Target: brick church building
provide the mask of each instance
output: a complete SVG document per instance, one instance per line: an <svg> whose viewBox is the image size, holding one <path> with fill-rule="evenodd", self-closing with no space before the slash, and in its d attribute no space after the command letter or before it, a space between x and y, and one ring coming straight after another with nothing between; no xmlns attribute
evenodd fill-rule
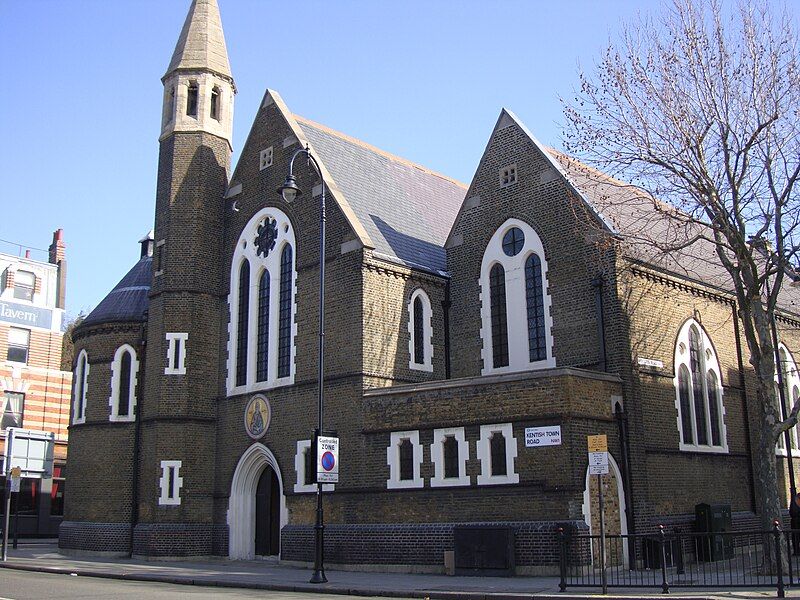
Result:
<svg viewBox="0 0 800 600"><path fill-rule="evenodd" d="M295 150L307 147L319 161L327 193L325 427L340 436L340 482L324 487L326 561L330 564L379 564L441 572L456 526L503 526L513 531L513 561L518 572L549 573L557 566L556 530L560 527L597 531L596 480L588 476L587 434L608 435L611 471L604 479L609 532L651 532L660 522L690 530L698 502L731 504L734 526L755 523L754 451L758 443L754 387L748 382L746 346L736 316L736 302L710 249L696 246L666 260L631 241L642 227L657 233L666 227L650 200L621 202L630 189L539 143L513 114L502 109L469 186L293 114L276 91L266 90L236 167L230 165L235 88L216 0L194 0L165 75L154 231L143 239L140 259L74 333L76 350L69 455L71 477L60 541L61 550L158 557L218 555L242 560L264 555L305 564L313 559L315 493L308 453L316 422L320 179L301 159L293 170L304 193L289 203L277 194ZM778 322L788 398L800 396L800 381L792 354L800 349L798 291L787 287ZM561 434L557 444L537 445L531 436L546 427ZM794 431L791 446L775 450L784 474L787 453L800 455Z"/></svg>

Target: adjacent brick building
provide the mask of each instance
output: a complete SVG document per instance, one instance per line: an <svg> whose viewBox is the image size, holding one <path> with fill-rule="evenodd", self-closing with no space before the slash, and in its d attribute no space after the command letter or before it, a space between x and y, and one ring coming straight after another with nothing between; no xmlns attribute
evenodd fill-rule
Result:
<svg viewBox="0 0 800 600"><path fill-rule="evenodd" d="M632 241L638 227L657 232L666 225L647 199L628 198L628 188L540 144L510 112L502 110L469 187L291 113L277 92L267 89L236 167L229 176L234 87L216 1L194 0L166 74L154 233L144 239L141 260L75 332L76 356L70 455L72 483L60 539L61 550L148 556L220 555L238 559L270 554L301 563L311 561L315 498L307 452L316 422L320 177L301 157L293 170L303 194L289 203L277 194L296 150L307 147L319 161L327 196L325 426L341 438L340 483L324 489L328 563L400 565L407 569L441 571L457 526L502 526L514 531L513 561L520 572L551 572L557 564L556 530L597 530L597 509L588 472L586 435L607 434L612 465L604 483L610 532L648 532L663 522L690 528L697 502L729 502L737 523L752 522L755 508L751 458L758 436L747 426L756 414L732 297L709 248L693 247L680 256L657 257ZM791 352L797 348L796 291L787 288L780 319L789 394L800 394L800 382ZM560 431L560 443L543 446L525 442L541 428Z"/></svg>
<svg viewBox="0 0 800 600"><path fill-rule="evenodd" d="M39 480L24 479L16 499L18 506L12 505L12 510L18 514L19 535L55 536L63 516L66 471L67 433L70 416L70 389L73 374L62 369L63 334L62 329L65 305L67 264L63 231L59 229L54 233L48 262L32 259L28 250L23 257L0 253L0 377L0 473L4 472L2 465L7 428L16 427L53 433L55 437L53 477ZM5 493L5 479L0 476L0 497ZM0 511L5 509L5 500L0 503Z"/></svg>

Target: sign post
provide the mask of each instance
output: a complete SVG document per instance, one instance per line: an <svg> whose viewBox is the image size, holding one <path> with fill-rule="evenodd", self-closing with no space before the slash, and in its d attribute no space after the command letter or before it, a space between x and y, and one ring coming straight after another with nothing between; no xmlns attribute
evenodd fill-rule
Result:
<svg viewBox="0 0 800 600"><path fill-rule="evenodd" d="M604 498L603 495L602 475L608 474L608 448L606 435L592 435L587 437L587 441L589 457L589 473L597 476L600 530L600 551L601 573L602 593L607 595L607 582L605 548Z"/></svg>

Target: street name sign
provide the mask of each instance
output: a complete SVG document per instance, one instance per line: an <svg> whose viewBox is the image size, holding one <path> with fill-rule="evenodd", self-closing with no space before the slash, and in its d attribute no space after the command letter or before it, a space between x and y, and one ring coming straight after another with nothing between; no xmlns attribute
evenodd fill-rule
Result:
<svg viewBox="0 0 800 600"><path fill-rule="evenodd" d="M537 447L559 445L562 443L560 424L553 426L531 427L525 429L525 443L526 447Z"/></svg>

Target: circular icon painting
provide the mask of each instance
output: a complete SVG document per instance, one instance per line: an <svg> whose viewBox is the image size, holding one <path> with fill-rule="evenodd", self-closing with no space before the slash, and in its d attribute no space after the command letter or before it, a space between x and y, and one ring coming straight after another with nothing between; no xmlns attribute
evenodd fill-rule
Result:
<svg viewBox="0 0 800 600"><path fill-rule="evenodd" d="M248 401L244 416L244 423L247 434L253 439L259 439L265 434L269 427L271 418L271 409L268 401L263 395L256 395Z"/></svg>

